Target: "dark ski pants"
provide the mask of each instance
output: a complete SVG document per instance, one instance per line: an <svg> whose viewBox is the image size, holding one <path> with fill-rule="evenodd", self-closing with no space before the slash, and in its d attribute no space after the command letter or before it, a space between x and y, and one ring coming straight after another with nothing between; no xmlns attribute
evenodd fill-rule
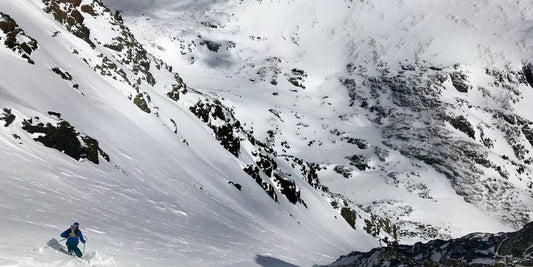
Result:
<svg viewBox="0 0 533 267"><path fill-rule="evenodd" d="M71 255L75 254L77 257L82 257L82 253L78 247L77 248L78 243L77 241L75 242L67 242L66 244L68 249L68 253Z"/></svg>

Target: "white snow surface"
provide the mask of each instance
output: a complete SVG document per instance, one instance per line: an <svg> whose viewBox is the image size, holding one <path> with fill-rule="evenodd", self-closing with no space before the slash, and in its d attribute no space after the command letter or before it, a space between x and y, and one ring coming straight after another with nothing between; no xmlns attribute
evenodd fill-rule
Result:
<svg viewBox="0 0 533 267"><path fill-rule="evenodd" d="M147 87L162 116L148 115L132 104L122 92L126 86L108 77L101 76L81 60L81 56L92 58L98 53L110 53L99 46L95 52L83 41L73 36L43 10L44 5L38 0L8 0L0 2L0 11L10 15L27 34L39 41L39 49L31 55L36 65L30 65L5 47L0 48L0 106L11 109L16 118L12 125L0 129L0 266L255 266L259 257L268 256L303 266L331 262L339 255L355 249L367 250L377 245L376 241L361 230L354 231L305 181L296 181L310 209L293 205L280 196L280 203L273 202L241 168L242 163L227 151L214 139L210 130L181 104L162 96L162 92ZM59 112L76 130L97 139L101 147L111 158L110 164L101 158L98 166L84 159L79 162L64 154L32 140L33 136L20 129L22 120L38 116L43 122L55 120L46 111ZM78 221L87 239L85 259L72 259L54 248L43 248L51 238L55 238L74 221ZM66 70L73 76L73 82L63 80L49 69L56 66ZM172 75L161 71L155 74L161 86L171 83ZM175 135L163 119L170 117L177 121L179 134ZM99 32L93 31L93 38L106 39L104 25ZM86 20L85 24L94 29L102 22ZM242 185L241 193L227 181L233 181ZM71 87L76 82L83 95ZM56 30L61 32L55 37L51 37Z"/></svg>
<svg viewBox="0 0 533 267"><path fill-rule="evenodd" d="M204 90L223 98L226 104L234 107L238 118L247 124L261 140L268 140L268 130L274 130L276 147L289 154L296 155L312 162L331 163L331 168L321 173L321 181L336 193L340 193L359 204L397 216L397 220L407 219L426 225L438 226L443 235L454 237L477 231L493 232L511 230L511 226L500 223L494 211L483 211L458 196L444 176L394 152L387 160L387 172L401 173L400 186L390 184L380 171L356 172L354 179L341 179L331 170L337 163L346 163L345 156L358 150L337 140L330 132L338 128L348 136L357 136L376 146L384 141L370 120L348 104L346 90L339 82L348 63L362 64L371 74L376 65L386 64L393 69L398 67L398 62L428 62L435 66L449 66L459 63L471 73L471 79L477 86L488 86L482 75L485 68L518 69L533 56L532 35L533 17L531 1L422 1L323 1L319 0L273 1L229 1L178 1L171 4L165 1L154 1L152 5L140 10L126 1L113 1L113 6L126 12L126 22L148 50L176 67L190 86ZM293 67L307 71L306 89L297 91L286 81ZM524 100L515 104L514 112L531 120L531 114L526 107L533 100L527 88L523 86ZM494 103L485 103L486 99L471 92L466 99L472 103L493 107ZM407 187L426 184L431 200L418 197L424 190L412 192ZM204 40L211 40L222 45L216 54L200 43ZM503 137L494 134L497 146L505 147L501 154L512 154L511 148L503 142ZM443 101L455 101L459 96L454 88L443 93ZM421 240L416 237L401 240L407 244ZM526 207L532 207L533 203L530 196L524 200ZM270 84L271 78L277 79L277 87ZM402 214L405 209L415 209L408 215ZM281 116L275 116L268 109L274 109ZM285 140L291 148L279 144Z"/></svg>
<svg viewBox="0 0 533 267"><path fill-rule="evenodd" d="M309 208L291 204L281 194L277 205L243 170L248 154L238 159L224 149L205 125L186 109L202 96L193 92L177 103L168 99L163 89L173 82L170 74L152 69L159 83L154 87L141 85L150 95L160 117L142 112L126 97L127 85L94 72L80 57L93 58L110 52L99 46L94 51L84 42L71 34L43 10L44 5L39 0L1 0L0 11L10 15L27 34L39 41L39 49L31 55L36 65L30 65L5 47L0 46L0 108L10 108L17 117L12 126L0 128L0 266L274 266L282 261L301 266L329 263L352 250L367 251L379 244L359 226L353 230L319 192L300 179L295 179ZM417 175L400 177L405 188L391 185L381 171L354 172L351 180L331 171L337 162L346 164L345 156L355 152L366 153L334 138L330 131L337 129L366 140L373 146L384 141L370 120L349 106L346 90L339 81L348 63L355 62L367 66L371 73L373 64L396 64L401 61L429 61L436 65L464 64L476 72L488 67L517 69L533 54L533 5L528 0L502 1L333 1L309 0L279 1L153 1L109 0L104 2L125 12L126 24L150 53L171 64L192 90L223 99L224 104L235 108L236 117L261 140L268 140L267 130L274 130L277 139L273 145L278 151L331 166L320 172L320 180L333 192L341 194L362 206L394 216L393 221L407 220L437 227L444 236L456 237L473 232L495 232L513 230L492 214L458 196L445 176L417 161ZM99 166L87 161L77 162L68 156L32 140L32 136L19 128L23 118L40 117L44 122L51 118L46 111L58 112L79 131L98 140L101 148L111 156L111 164L100 158ZM54 248L41 249L74 221L78 221L88 239L85 260L71 259ZM107 44L115 34L105 22L87 17L85 23L91 27L91 37ZM387 159L387 172L410 173L414 162L394 151ZM307 71L304 91L294 91L286 78L294 67ZM533 95L529 93L515 107L517 113L533 121L529 108ZM429 188L430 199L418 197L420 192L407 190L407 186L421 183ZM49 69L59 65L73 76L73 82L64 81ZM199 44L204 39L222 44L218 54ZM417 236L400 240L410 244L422 240ZM234 181L244 186L240 192L227 181ZM169 118L177 122L177 134L173 133ZM84 96L71 87L76 82ZM271 77L280 83L276 86L270 84ZM414 210L408 214L401 214L407 208ZM280 145L285 140L291 148ZM361 210L360 216L369 217Z"/></svg>

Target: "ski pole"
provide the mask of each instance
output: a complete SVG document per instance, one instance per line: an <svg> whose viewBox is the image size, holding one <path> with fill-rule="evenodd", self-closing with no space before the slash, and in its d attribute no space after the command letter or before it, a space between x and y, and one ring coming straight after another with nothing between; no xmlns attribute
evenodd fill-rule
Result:
<svg viewBox="0 0 533 267"><path fill-rule="evenodd" d="M86 243L88 240L86 236L85 238L85 242L83 244L83 253L81 254L85 255L85 249Z"/></svg>

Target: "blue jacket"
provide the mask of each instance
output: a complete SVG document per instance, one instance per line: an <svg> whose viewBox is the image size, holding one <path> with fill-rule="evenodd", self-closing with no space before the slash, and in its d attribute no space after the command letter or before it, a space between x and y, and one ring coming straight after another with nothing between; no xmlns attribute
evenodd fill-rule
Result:
<svg viewBox="0 0 533 267"><path fill-rule="evenodd" d="M80 241L81 240L82 243L85 243L85 240L82 234L81 230L77 229L75 231L75 237L72 237L70 234L72 230L72 228L69 228L59 235L64 238L67 238L67 243L75 242L78 243L78 237Z"/></svg>

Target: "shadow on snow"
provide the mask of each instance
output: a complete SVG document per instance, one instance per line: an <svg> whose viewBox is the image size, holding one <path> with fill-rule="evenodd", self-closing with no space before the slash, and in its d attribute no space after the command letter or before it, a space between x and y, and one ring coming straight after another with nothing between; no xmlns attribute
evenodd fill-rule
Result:
<svg viewBox="0 0 533 267"><path fill-rule="evenodd" d="M256 254L256 263L262 266L267 267L298 267L297 265L291 264L276 258L269 256L260 255Z"/></svg>
<svg viewBox="0 0 533 267"><path fill-rule="evenodd" d="M65 246L61 245L57 239L53 238L47 242L47 245L55 250L68 255L68 253Z"/></svg>

